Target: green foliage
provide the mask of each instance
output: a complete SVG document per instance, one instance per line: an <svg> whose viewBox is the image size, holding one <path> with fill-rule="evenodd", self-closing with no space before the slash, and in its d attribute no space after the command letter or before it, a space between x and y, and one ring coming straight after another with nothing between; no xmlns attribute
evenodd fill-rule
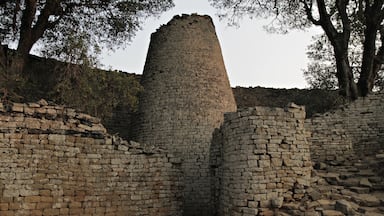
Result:
<svg viewBox="0 0 384 216"><path fill-rule="evenodd" d="M223 19L227 19L230 25L238 25L243 17L256 18L261 18L265 19L268 18L273 17L272 21L269 25L264 27L269 31L274 32L287 33L288 30L293 28L302 29L309 27L311 24L309 20L304 17L306 17L306 13L303 7L301 6L300 1L287 1L254 0L209 0L211 4L219 10L219 16Z"/></svg>
<svg viewBox="0 0 384 216"><path fill-rule="evenodd" d="M4 61L0 63L0 99L4 101L7 100L13 101L15 102L19 102L23 100L22 92L25 90L28 85L27 80L20 74L11 73L3 66L7 64L5 58L1 59L1 56L9 55L10 56L14 54L13 52L8 52L8 50L4 47L0 46L2 53L0 53L0 60Z"/></svg>
<svg viewBox="0 0 384 216"><path fill-rule="evenodd" d="M130 41L145 19L150 16L156 16L174 6L172 0L145 0L141 1L131 0L89 0L85 1L69 0L35 1L27 1L18 0L14 1L1 1L0 8L0 42L3 44L17 44L25 40L32 43L38 42L39 50L46 56L58 58L62 60L69 60L64 56L70 52L73 59L72 45L82 43L84 47L88 49L86 53L92 53L101 47L105 47L111 50L116 47L121 47L125 45ZM80 52L77 57L81 60ZM30 34L23 34L23 32L30 32Z"/></svg>
<svg viewBox="0 0 384 216"><path fill-rule="evenodd" d="M311 89L319 89L334 90L338 88L338 83L336 75L336 69L335 58L333 52L333 48L326 36L323 33L322 35L313 36L313 42L308 47L307 55L310 61L308 64L307 69L304 70L304 76ZM349 48L349 59L356 83L361 69L363 48L361 42L364 37L362 33L355 32L351 37ZM384 70L380 70L376 79L374 89L375 91L379 91L383 89Z"/></svg>
<svg viewBox="0 0 384 216"><path fill-rule="evenodd" d="M25 101L40 96L76 107L100 117L106 115L119 103L125 103L134 108L136 102L136 94L139 89L139 84L122 75L108 76L92 68L98 66L98 57L102 48L112 50L117 47L121 48L129 43L145 19L151 16L156 16L174 6L172 0L73 0L59 0L25 1L21 0L7 1L0 1L0 44L16 47L14 56L0 54L0 85L3 89L4 95L8 92L22 95ZM34 45L36 50L46 57L55 58L70 63L66 65L60 64L54 66L55 70L49 69L56 77L41 70L34 74L26 74L35 69L24 67L28 63L29 53ZM130 85L134 89L127 89Z"/></svg>
<svg viewBox="0 0 384 216"><path fill-rule="evenodd" d="M329 48L325 50L317 44L312 47L312 51L318 48L317 53L327 52L324 61L318 60L315 51L311 57L315 60L309 67L306 75L313 74L313 78L308 75L310 84L317 87L333 88L334 82L332 74L336 74L339 90L347 99L356 99L358 95L365 96L371 91L376 81L377 74L384 61L384 1L380 0L362 1L336 0L297 0L293 1L289 0L209 0L214 7L218 8L221 12L221 17L228 19L230 24L237 24L239 20L245 16L252 18L272 18L271 23L266 27L268 31L284 33L292 29L304 29L314 25L321 27L329 42L326 44L321 41L321 45L325 45L331 44L332 48L332 55L328 55ZM325 79L331 78L332 80L320 84L318 78ZM374 44L377 39L377 35L381 35L381 42ZM330 65L327 61L333 57L329 57L334 56ZM355 78L359 78L357 84Z"/></svg>
<svg viewBox="0 0 384 216"><path fill-rule="evenodd" d="M137 96L142 88L137 79L133 76L122 72L110 71L105 71L77 65L66 65L70 68L62 68L58 74L60 75L56 85L53 90L50 97L58 103L69 105L89 114L103 119L111 117L114 109L119 106L126 107L129 109L134 110L137 108L138 100Z"/></svg>

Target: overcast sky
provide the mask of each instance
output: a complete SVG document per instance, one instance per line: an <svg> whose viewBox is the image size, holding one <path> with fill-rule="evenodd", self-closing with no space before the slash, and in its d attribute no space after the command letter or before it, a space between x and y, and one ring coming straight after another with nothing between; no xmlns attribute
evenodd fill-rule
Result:
<svg viewBox="0 0 384 216"><path fill-rule="evenodd" d="M216 9L210 6L207 0L174 0L175 6L173 9L163 14L158 18L151 18L146 21L143 26L143 30L139 31L131 43L123 50L119 50L114 53L105 52L101 63L108 68L134 73L141 74L143 70L151 33L156 31L160 26L170 21L174 15L197 13L203 15L210 15L213 19L221 46L224 60L229 77L231 86L253 87L258 86L280 88L305 88L307 85L303 76L302 69L306 68L307 63L306 48L310 43L313 32L293 31L286 35L270 34L265 32L262 26L268 22L264 20L251 20L245 19L241 22L239 28L229 27L225 21L220 21L216 15Z"/></svg>

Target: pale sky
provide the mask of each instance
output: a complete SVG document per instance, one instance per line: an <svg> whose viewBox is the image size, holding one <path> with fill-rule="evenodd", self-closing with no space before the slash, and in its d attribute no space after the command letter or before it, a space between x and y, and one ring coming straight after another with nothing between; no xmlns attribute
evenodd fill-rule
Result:
<svg viewBox="0 0 384 216"><path fill-rule="evenodd" d="M229 27L225 20L220 21L216 15L217 10L209 5L208 0L174 0L176 6L171 10L163 14L158 18L151 18L146 21L143 26L143 30L137 32L136 36L128 46L123 50L118 50L114 53L104 52L101 62L106 68L120 70L131 73L141 74L143 70L150 39L150 35L163 24L167 23L176 15L196 13L198 14L211 16L216 27L216 31L221 45L223 56L231 86L254 87L259 86L263 87L286 88L306 88L307 84L304 78L302 69L305 69L308 61L306 55L306 48L310 43L313 32L293 31L286 35L272 34L266 32L262 26L268 22L264 20L255 20L243 19L240 23L240 28Z"/></svg>

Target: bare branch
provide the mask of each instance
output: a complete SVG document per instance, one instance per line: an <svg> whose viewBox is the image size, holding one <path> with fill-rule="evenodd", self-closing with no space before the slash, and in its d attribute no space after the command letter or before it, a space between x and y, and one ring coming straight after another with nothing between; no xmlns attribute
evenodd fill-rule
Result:
<svg viewBox="0 0 384 216"><path fill-rule="evenodd" d="M316 20L313 16L312 12L312 8L313 4L312 1L308 3L306 0L300 0L300 1L304 6L305 11L308 19L315 25L321 25L320 20Z"/></svg>
<svg viewBox="0 0 384 216"><path fill-rule="evenodd" d="M343 32L344 38L345 40L349 40L351 30L350 21L348 17L347 10L347 5L349 4L349 0L336 0L336 5L339 15L340 15L343 27Z"/></svg>
<svg viewBox="0 0 384 216"><path fill-rule="evenodd" d="M13 14L13 21L12 28L15 33L17 29L17 15L20 11L21 10L20 5L20 1L22 0L17 0L15 4L15 6Z"/></svg>
<svg viewBox="0 0 384 216"><path fill-rule="evenodd" d="M43 35L45 30L47 29L50 24L49 22L49 18L50 16L55 14L56 11L58 11L58 7L60 7L59 1L57 0L50 0L52 1L47 1L46 5L44 7L41 12L41 13L38 17L38 19L34 27L33 26L32 38L35 43L42 35Z"/></svg>

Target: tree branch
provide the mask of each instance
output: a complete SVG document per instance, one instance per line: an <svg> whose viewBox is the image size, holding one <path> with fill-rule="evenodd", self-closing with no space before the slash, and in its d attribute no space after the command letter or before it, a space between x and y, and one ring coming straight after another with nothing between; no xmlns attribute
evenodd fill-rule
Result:
<svg viewBox="0 0 384 216"><path fill-rule="evenodd" d="M349 40L350 35L351 31L350 21L348 17L347 10L347 6L349 2L349 0L336 0L336 3L337 9L341 18L342 23L343 27L343 35L345 40Z"/></svg>
<svg viewBox="0 0 384 216"><path fill-rule="evenodd" d="M20 1L22 0L17 0L15 4L15 6L13 14L12 28L14 32L16 32L17 26L17 15L20 10L21 10L20 5Z"/></svg>
<svg viewBox="0 0 384 216"><path fill-rule="evenodd" d="M313 4L311 0L310 5L308 5L308 2L304 0L300 0L300 1L304 6L305 11L308 19L315 25L321 25L321 24L320 20L316 20L313 16L312 11L312 4Z"/></svg>
<svg viewBox="0 0 384 216"><path fill-rule="evenodd" d="M49 18L51 15L55 15L57 11L60 11L60 4L58 0L51 0L46 2L46 4L42 10L34 27L33 26L32 39L34 43L44 34L45 30L49 27L53 28L55 24L55 22L49 22Z"/></svg>
<svg viewBox="0 0 384 216"><path fill-rule="evenodd" d="M323 1L325 0L316 0L319 14L320 16L319 22L332 44L337 37L338 35L338 33L331 20L331 18L327 11L325 2Z"/></svg>
<svg viewBox="0 0 384 216"><path fill-rule="evenodd" d="M22 15L21 21L20 32L20 36L19 40L18 49L21 53L22 55L26 55L29 54L24 52L29 52L28 47L32 46L30 42L31 33L32 25L37 8L37 0L26 0L25 3L26 5Z"/></svg>
<svg viewBox="0 0 384 216"><path fill-rule="evenodd" d="M384 28L382 25L381 28L379 32L380 32L380 36L381 46L379 48L377 53L375 57L375 64L380 64L379 66L375 66L380 68L383 63L384 65Z"/></svg>

